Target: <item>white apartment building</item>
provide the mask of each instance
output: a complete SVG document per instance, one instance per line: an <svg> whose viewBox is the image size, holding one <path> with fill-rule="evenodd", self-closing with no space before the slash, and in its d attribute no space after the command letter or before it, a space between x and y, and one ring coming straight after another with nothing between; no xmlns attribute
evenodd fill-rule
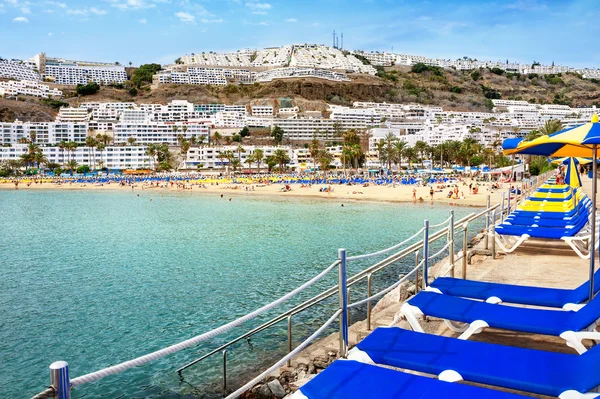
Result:
<svg viewBox="0 0 600 399"><path fill-rule="evenodd" d="M60 108L59 112L56 118L57 121L62 122L86 122L91 118L86 108L78 108L64 107Z"/></svg>
<svg viewBox="0 0 600 399"><path fill-rule="evenodd" d="M56 163L62 165L66 164L69 159L76 161L79 166L86 165L91 167L95 165L119 170L130 169L148 168L152 167L152 161L146 153L146 147L142 146L110 146L105 148L103 152L87 147L78 147L70 153L55 146L53 147L42 147L42 151L47 158L49 163ZM18 160L23 154L27 153L27 146L20 144L10 147L0 147L0 161L7 160Z"/></svg>
<svg viewBox="0 0 600 399"><path fill-rule="evenodd" d="M153 122L143 123L121 123L117 124L113 127L114 143L126 143L128 138L134 138L137 143L145 144L156 143L166 143L170 145L178 145L178 136L181 135L188 140L193 137L204 140L204 142L208 142L208 138L210 134L210 129L207 125L191 123L184 123L180 122L174 123Z"/></svg>
<svg viewBox="0 0 600 399"><path fill-rule="evenodd" d="M21 61L17 60L12 60L0 59L0 78L6 78L19 80L34 81L40 81L40 76L32 67Z"/></svg>
<svg viewBox="0 0 600 399"><path fill-rule="evenodd" d="M136 108L136 102L102 102L104 103L96 102L87 102L82 104L78 107L83 108L90 110L115 110L120 111L128 109L132 109Z"/></svg>
<svg viewBox="0 0 600 399"><path fill-rule="evenodd" d="M386 52L373 52L353 51L354 54L362 56L368 60L372 65L377 66L392 66L395 64L397 56L394 54Z"/></svg>
<svg viewBox="0 0 600 399"><path fill-rule="evenodd" d="M272 106L264 106L255 105L251 106L251 112L252 116L261 117L273 117L274 115L274 107Z"/></svg>
<svg viewBox="0 0 600 399"><path fill-rule="evenodd" d="M59 98L63 95L62 91L55 88L51 90L49 86L41 84L37 81L30 81L26 80L16 81L10 80L7 82L0 82L0 97L15 98L20 95L31 96L42 98Z"/></svg>
<svg viewBox="0 0 600 399"><path fill-rule="evenodd" d="M210 116L210 124L217 127L242 128L247 125L247 117L245 112L231 111L221 111Z"/></svg>
<svg viewBox="0 0 600 399"><path fill-rule="evenodd" d="M32 133L35 133L35 142L41 145L54 145L64 141L71 141L79 143L84 143L88 133L88 123L56 122L24 122L17 121L10 123L0 123L0 145L14 145L18 144L19 140L24 138L28 139L32 139Z"/></svg>
<svg viewBox="0 0 600 399"><path fill-rule="evenodd" d="M218 112L230 112L247 113L246 105L231 105L213 103L213 104L194 104L194 110L199 112L203 112L209 114L215 114Z"/></svg>
<svg viewBox="0 0 600 399"><path fill-rule="evenodd" d="M287 152L288 157L292 160L293 154L290 146L242 146L244 151L238 153L238 146L197 147L192 147L188 152L185 164L186 169L195 168L201 163L203 168L218 169L226 167L229 161L221 155L228 151L233 152L241 160L241 169L246 169L250 166L246 161L249 157L253 155L256 149L262 149L265 158L272 156L277 150L282 149ZM260 168L266 170L266 165L264 159ZM254 162L252 168L258 167Z"/></svg>
<svg viewBox="0 0 600 399"><path fill-rule="evenodd" d="M278 68L272 69L262 72L256 73L254 76L254 82L266 83L277 79L296 78L310 78L323 79L332 81L345 82L352 81L346 74L321 68L295 67L287 67L285 68Z"/></svg>
<svg viewBox="0 0 600 399"><path fill-rule="evenodd" d="M330 106L331 114L330 119L346 123L359 123L366 126L375 126L381 124L381 115L373 109L357 109L346 107L334 106Z"/></svg>
<svg viewBox="0 0 600 399"><path fill-rule="evenodd" d="M43 77L53 80L56 84L69 85L88 84L86 83L95 82L102 85L123 83L128 79L124 67L118 66L102 66L87 66L65 65L46 65L46 72Z"/></svg>

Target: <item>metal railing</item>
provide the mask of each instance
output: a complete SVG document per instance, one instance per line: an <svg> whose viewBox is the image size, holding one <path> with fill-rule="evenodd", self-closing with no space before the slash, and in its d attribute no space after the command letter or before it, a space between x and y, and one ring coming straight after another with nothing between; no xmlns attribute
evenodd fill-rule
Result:
<svg viewBox="0 0 600 399"><path fill-rule="evenodd" d="M495 224L503 219L516 205L516 201L510 202L510 192L505 205L505 194L501 204L490 205L490 196L488 195L486 208L478 213L472 213L456 221L452 210L447 220L435 225L430 225L428 220L424 220L424 227L415 234L402 242L384 250L358 256L347 256L345 249L340 249L336 261L308 282L269 304L249 314L201 335L141 357L92 373L70 380L67 362L56 362L51 365L51 387L36 396L43 395L69 399L71 387L97 380L111 374L115 374L197 344L227 331L272 309L320 280L337 266L338 272L338 283L282 313L177 369L181 378L184 370L218 353L222 353L223 363L223 396L227 395L227 350L230 346L261 332L285 320L287 321L287 355L268 370L273 371L284 363L290 365L292 357L308 345L330 326L336 317L340 319L339 338L340 348L338 356L345 357L349 347L349 310L366 304L366 322L368 331L372 326L372 301L384 295L412 277L415 282L415 291L427 287L429 283L430 262L445 256L448 257L447 270L439 275L455 275L457 262L461 261L461 277L466 278L468 270L469 250L469 227L483 218L486 250L490 244L492 254L495 258ZM294 349L292 339L293 317L336 295L340 298L338 309L316 332ZM400 261L415 256L415 266L390 286L374 294L372 292L373 275ZM352 276L347 277L347 263L384 255L392 253ZM353 303L348 303L351 288L366 280L366 297ZM522 193L521 198L526 198L525 193L535 189L545 178L533 179L521 188ZM261 376L269 374L263 373L227 397L231 399L239 397L253 383L259 382ZM436 253L430 254L431 244L446 238L446 243ZM462 234L462 250L455 254L456 234ZM422 238L412 244L408 243L418 238L422 233ZM431 230L440 227L436 232Z"/></svg>

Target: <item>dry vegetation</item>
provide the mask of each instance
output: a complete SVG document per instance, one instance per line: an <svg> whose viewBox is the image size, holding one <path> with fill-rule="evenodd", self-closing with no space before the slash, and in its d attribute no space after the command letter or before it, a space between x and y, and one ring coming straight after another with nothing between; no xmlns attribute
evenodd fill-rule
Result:
<svg viewBox="0 0 600 399"><path fill-rule="evenodd" d="M341 83L314 79L297 79L277 80L269 83L237 86L229 85L224 87L185 85L165 85L152 90L148 87L141 88L135 97L129 94L128 90L104 86L97 94L78 98L73 88L60 87L67 97L64 101L74 106L82 102L113 101L134 101L138 103L165 103L174 99L185 99L197 103L219 102L233 104L272 104L281 98L290 98L303 111L325 111L326 102L343 105L350 105L355 101L368 101L398 103L417 103L441 106L448 110L465 111L486 111L490 107L485 95L486 90L496 92L500 98L522 100L540 103L564 103L575 107L580 106L600 105L600 82L582 79L574 74L565 74L548 78L541 75L525 75L497 74L487 70L480 70L478 79L474 79L472 72L449 70L426 70L420 73L413 72L407 67L393 67L380 71L379 76L352 75L353 81ZM24 101L0 100L0 121L21 120L43 121L52 120L57 111L37 100L23 98Z"/></svg>

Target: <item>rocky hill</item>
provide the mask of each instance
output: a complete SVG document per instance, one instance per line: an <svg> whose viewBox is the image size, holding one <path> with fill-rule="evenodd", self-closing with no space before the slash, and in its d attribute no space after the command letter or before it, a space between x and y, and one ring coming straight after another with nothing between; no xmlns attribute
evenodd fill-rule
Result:
<svg viewBox="0 0 600 399"><path fill-rule="evenodd" d="M186 99L195 103L218 102L235 104L268 103L283 98L289 98L303 110L317 111L326 109L326 102L342 105L350 105L355 101L366 101L400 103L417 103L441 106L448 110L463 111L486 111L491 106L490 99L497 98L523 100L539 103L553 103L580 106L600 105L600 82L596 80L586 80L575 74L541 75L529 75L509 74L498 70L458 71L427 67L417 71L406 66L380 69L378 76L353 75L353 82L333 82L316 79L289 79L251 85L233 86L164 85L154 89L147 87L140 89L137 96L131 96L128 90L104 87L96 94L78 98L73 88L60 87L68 97L65 102L75 106L82 102L105 101L134 101L138 103L152 102L164 104L173 99ZM0 120L5 121L16 119L42 121L53 119L56 110L36 99L21 99L25 101L0 100Z"/></svg>

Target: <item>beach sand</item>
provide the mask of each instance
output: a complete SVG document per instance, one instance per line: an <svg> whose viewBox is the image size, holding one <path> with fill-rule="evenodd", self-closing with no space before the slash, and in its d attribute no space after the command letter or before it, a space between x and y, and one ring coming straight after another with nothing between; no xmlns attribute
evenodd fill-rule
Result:
<svg viewBox="0 0 600 399"><path fill-rule="evenodd" d="M458 206L485 206L489 194L492 204L501 202L503 193L508 191L508 183L501 184L501 188L496 190L489 190L489 183L479 183L479 190L477 194L469 194L469 182L467 179L464 186L462 182L458 184L459 193L464 193L464 198L454 199L446 197L451 188L442 188L442 184L434 184L434 194L432 202L430 195L430 187L401 185L376 186L372 185L365 187L357 185L352 186L335 184L330 185L332 192L320 192L319 189L328 187L328 185L313 185L309 187L303 187L299 184L290 185L292 191L282 191L284 184L276 183L267 185L255 184L205 184L205 189L194 184L190 190L188 185L185 190L175 185L166 187L146 186L140 183L136 183L133 189L129 186L122 186L117 183L100 185L71 183L59 184L48 182L27 185L28 181L22 181L19 185L19 190L44 190L48 189L61 190L114 190L125 191L147 195L152 193L179 192L208 195L221 195L225 198L234 198L238 196L257 196L305 198L316 198L343 203L347 201L391 202L430 202ZM0 182L0 190L15 190L14 184L10 182ZM416 189L416 201L413 198L413 189Z"/></svg>

